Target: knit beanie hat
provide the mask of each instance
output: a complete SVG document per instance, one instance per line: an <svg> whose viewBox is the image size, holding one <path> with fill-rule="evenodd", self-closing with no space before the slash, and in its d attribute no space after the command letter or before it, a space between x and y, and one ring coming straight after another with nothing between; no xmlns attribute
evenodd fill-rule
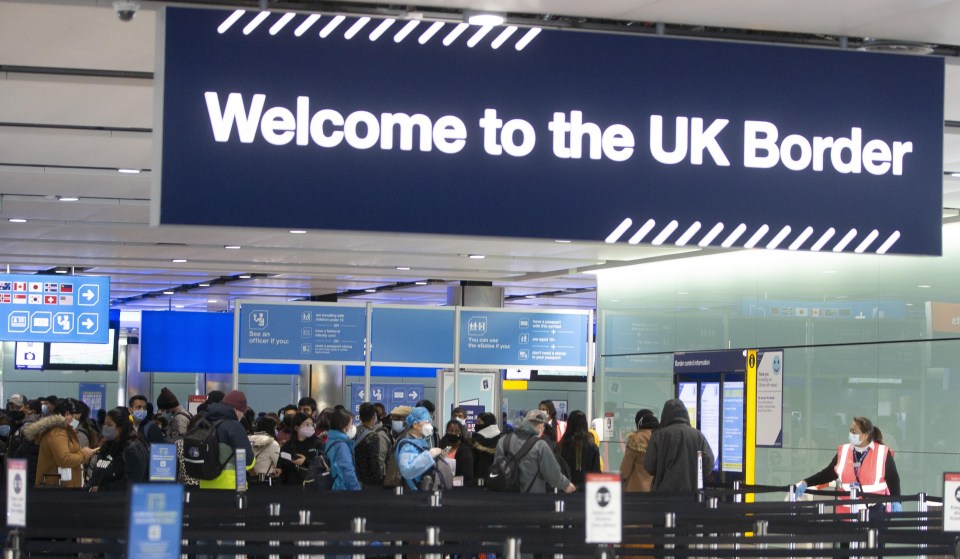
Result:
<svg viewBox="0 0 960 559"><path fill-rule="evenodd" d="M223 403L241 412L246 412L247 408L247 400L244 392L237 390L233 390L227 393L223 399Z"/></svg>
<svg viewBox="0 0 960 559"><path fill-rule="evenodd" d="M178 400L172 391L165 387L164 387L157 399L157 408L160 410L172 409L180 405Z"/></svg>
<svg viewBox="0 0 960 559"><path fill-rule="evenodd" d="M224 392L217 390L213 390L207 394L206 404L222 402L225 396Z"/></svg>

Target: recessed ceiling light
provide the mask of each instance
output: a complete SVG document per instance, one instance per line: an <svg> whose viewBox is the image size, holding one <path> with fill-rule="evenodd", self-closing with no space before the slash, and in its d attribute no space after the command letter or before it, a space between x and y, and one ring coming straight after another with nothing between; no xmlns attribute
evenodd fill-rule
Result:
<svg viewBox="0 0 960 559"><path fill-rule="evenodd" d="M117 170L119 173L128 174L138 174L142 173L140 169L125 168L121 168Z"/></svg>
<svg viewBox="0 0 960 559"><path fill-rule="evenodd" d="M27 222L27 220L22 218L11 218L10 217L9 222L14 223L23 223Z"/></svg>
<svg viewBox="0 0 960 559"><path fill-rule="evenodd" d="M171 290L166 290L162 292L164 293L162 294L167 295L174 295L175 292Z"/></svg>
<svg viewBox="0 0 960 559"><path fill-rule="evenodd" d="M536 295L525 295L525 298L530 299L535 299L536 297Z"/></svg>
<svg viewBox="0 0 960 559"><path fill-rule="evenodd" d="M241 249L241 246L239 245L226 245L225 244L224 249L236 250Z"/></svg>
<svg viewBox="0 0 960 559"><path fill-rule="evenodd" d="M75 196L59 196L57 200L67 202L72 202L79 201L79 197Z"/></svg>
<svg viewBox="0 0 960 559"><path fill-rule="evenodd" d="M172 262L175 263L184 263L188 262L187 259L178 258L176 259L172 259Z"/></svg>
<svg viewBox="0 0 960 559"><path fill-rule="evenodd" d="M62 269L58 269L54 271L57 274L67 274L67 270Z"/></svg>
<svg viewBox="0 0 960 559"><path fill-rule="evenodd" d="M426 281L417 281L416 280L415 285L422 286L428 285L428 282Z"/></svg>
<svg viewBox="0 0 960 559"><path fill-rule="evenodd" d="M403 271L408 271L412 268L405 266L398 266L397 265L396 270Z"/></svg>
<svg viewBox="0 0 960 559"><path fill-rule="evenodd" d="M368 293L376 293L377 291L378 290L373 288L370 288L363 290Z"/></svg>
<svg viewBox="0 0 960 559"><path fill-rule="evenodd" d="M472 25L483 26L493 26L502 25L506 20L505 15L502 13L465 11L464 15L467 15L467 22Z"/></svg>
<svg viewBox="0 0 960 559"><path fill-rule="evenodd" d="M210 299L206 302L211 303L216 303L219 301L215 299Z"/></svg>
<svg viewBox="0 0 960 559"><path fill-rule="evenodd" d="M211 283L205 282L202 283L197 283L198 287L209 287Z"/></svg>
<svg viewBox="0 0 960 559"><path fill-rule="evenodd" d="M469 253L468 258L473 259L484 259L485 257L485 255L481 254L470 254Z"/></svg>
<svg viewBox="0 0 960 559"><path fill-rule="evenodd" d="M176 308L181 309L185 307L185 305L181 304L177 304L173 306Z"/></svg>
<svg viewBox="0 0 960 559"><path fill-rule="evenodd" d="M250 279L252 276L248 274L242 274L237 276L240 279Z"/></svg>
<svg viewBox="0 0 960 559"><path fill-rule="evenodd" d="M954 177L960 177L960 172L953 172L949 173L949 176Z"/></svg>
<svg viewBox="0 0 960 559"><path fill-rule="evenodd" d="M928 285L920 284L922 285L917 285L918 288L929 288L932 286Z"/></svg>
<svg viewBox="0 0 960 559"><path fill-rule="evenodd" d="M835 270L825 270L821 272L824 274L834 274L839 273Z"/></svg>
<svg viewBox="0 0 960 559"><path fill-rule="evenodd" d="M569 240L562 239L558 239L554 241L557 243L563 243L565 244L570 243L573 241Z"/></svg>
<svg viewBox="0 0 960 559"><path fill-rule="evenodd" d="M288 231L292 234L304 234L308 232L305 230L297 229L296 229Z"/></svg>

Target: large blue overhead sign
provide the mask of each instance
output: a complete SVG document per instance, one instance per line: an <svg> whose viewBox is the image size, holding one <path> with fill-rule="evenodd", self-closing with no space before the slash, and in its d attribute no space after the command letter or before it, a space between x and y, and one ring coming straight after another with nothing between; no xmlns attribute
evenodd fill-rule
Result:
<svg viewBox="0 0 960 559"><path fill-rule="evenodd" d="M153 218L157 223L314 228L586 240L639 244L773 248L841 252L941 254L943 59L834 50L505 27L484 28L463 24L322 15L167 8L162 38L165 60L157 76L163 82L162 161L155 164L161 194ZM218 207L221 199L231 199L231 212Z"/></svg>
<svg viewBox="0 0 960 559"><path fill-rule="evenodd" d="M505 368L514 367L545 368L560 370L586 370L587 314L575 311L567 312L508 311L493 309L461 309L460 326L460 362L462 366L491 367Z"/></svg>
<svg viewBox="0 0 960 559"><path fill-rule="evenodd" d="M240 307L239 356L241 360L255 362L259 361L300 363L317 361L347 364L358 364L364 362L364 342L366 327L366 309L362 306L311 303L307 304L244 302Z"/></svg>
<svg viewBox="0 0 960 559"><path fill-rule="evenodd" d="M0 274L0 339L11 341L92 343L104 344L108 342L109 328L109 277L101 277L20 275Z"/></svg>

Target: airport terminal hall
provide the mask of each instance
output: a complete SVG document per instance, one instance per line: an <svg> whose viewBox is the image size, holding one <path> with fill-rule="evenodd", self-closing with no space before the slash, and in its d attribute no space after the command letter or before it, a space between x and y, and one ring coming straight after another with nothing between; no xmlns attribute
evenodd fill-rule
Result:
<svg viewBox="0 0 960 559"><path fill-rule="evenodd" d="M717 0L419 0L412 4L367 0L0 0L0 502L3 557L180 559L185 558L423 557L433 559L780 557L960 557L960 29L960 3L947 1Z"/></svg>

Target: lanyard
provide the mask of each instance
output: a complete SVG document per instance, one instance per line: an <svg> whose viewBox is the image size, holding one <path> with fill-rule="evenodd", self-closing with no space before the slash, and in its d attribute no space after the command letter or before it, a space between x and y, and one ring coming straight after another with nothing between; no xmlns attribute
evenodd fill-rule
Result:
<svg viewBox="0 0 960 559"><path fill-rule="evenodd" d="M854 448L850 449L853 451L853 468L855 476L857 483L860 483L859 474L859 470L863 461L866 457L870 450L870 447L868 446L859 457L859 460L857 455L859 454Z"/></svg>

